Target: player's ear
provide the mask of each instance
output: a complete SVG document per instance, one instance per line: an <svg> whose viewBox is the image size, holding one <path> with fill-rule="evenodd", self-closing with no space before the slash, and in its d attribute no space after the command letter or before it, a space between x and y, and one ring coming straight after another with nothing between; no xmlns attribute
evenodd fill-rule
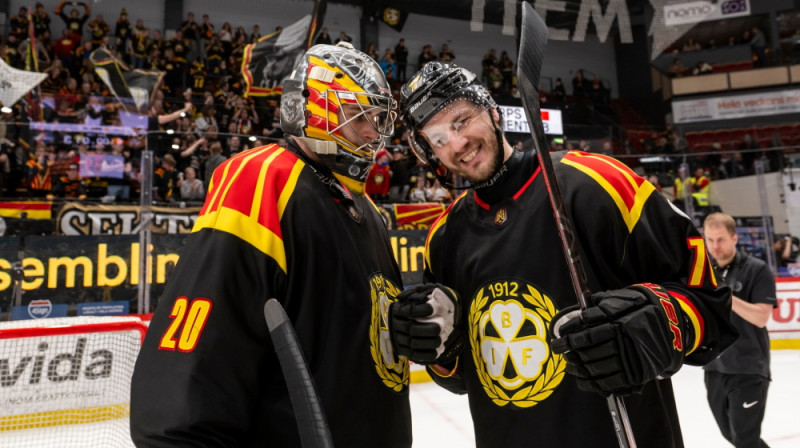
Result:
<svg viewBox="0 0 800 448"><path fill-rule="evenodd" d="M494 122L499 124L500 122L500 115L498 111L498 108L494 107L495 108L490 108L490 112L492 117L492 119Z"/></svg>

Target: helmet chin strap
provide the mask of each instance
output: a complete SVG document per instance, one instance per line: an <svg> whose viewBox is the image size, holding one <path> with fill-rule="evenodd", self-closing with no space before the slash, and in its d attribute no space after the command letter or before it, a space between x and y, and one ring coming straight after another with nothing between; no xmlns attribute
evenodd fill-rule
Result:
<svg viewBox="0 0 800 448"><path fill-rule="evenodd" d="M336 155L338 150L336 142L332 141L321 140L312 138L304 137L293 137L301 141L314 153L320 155Z"/></svg>

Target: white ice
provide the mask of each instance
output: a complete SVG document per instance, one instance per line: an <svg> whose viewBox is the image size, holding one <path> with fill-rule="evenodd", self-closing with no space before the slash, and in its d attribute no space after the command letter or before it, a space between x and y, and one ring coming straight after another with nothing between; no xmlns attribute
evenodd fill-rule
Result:
<svg viewBox="0 0 800 448"><path fill-rule="evenodd" d="M452 394L430 382L411 384L411 400L414 431L414 448L469 447L474 445L474 434L466 397ZM771 448L800 448L800 350L772 350L772 380L768 394L766 414L762 426L762 437ZM673 382L685 447L722 448L732 446L721 436L707 403L702 368L684 366L673 378Z"/></svg>
<svg viewBox="0 0 800 448"><path fill-rule="evenodd" d="M452 394L430 382L411 384L411 401L414 432L414 448L469 447L474 445L474 434L466 397ZM765 418L762 428L762 438L773 448L800 448L800 350L773 350L772 355L772 368L773 380L770 387ZM703 371L699 368L686 366L672 378L686 447L721 448L732 446L721 437L707 404L703 379ZM0 447L42 447L75 448L119 446L131 446L127 440L118 445L110 441L94 440L93 434L106 432L112 424L117 426L116 433L127 428L127 420L97 424L66 426L41 430L0 433ZM53 430L57 431L59 443L52 444Z"/></svg>

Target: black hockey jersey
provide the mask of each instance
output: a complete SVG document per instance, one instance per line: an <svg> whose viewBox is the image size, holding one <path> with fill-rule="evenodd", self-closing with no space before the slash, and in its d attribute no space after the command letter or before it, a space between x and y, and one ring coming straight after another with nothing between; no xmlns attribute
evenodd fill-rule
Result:
<svg viewBox="0 0 800 448"><path fill-rule="evenodd" d="M412 441L408 389L409 373L407 360L398 361L392 351L386 324L386 309L402 288L400 272L393 257L386 228L376 206L366 197L352 197L352 201L336 200L322 179L333 180L319 173L292 152L273 144L243 152L215 170L207 198L188 242L160 300L135 368L132 385L131 418L132 437L138 446L155 447L191 446L260 447L298 447L300 441L286 385L270 340L262 309L268 298L275 297L282 303L297 333L327 417L336 447L409 447Z"/></svg>
<svg viewBox="0 0 800 448"><path fill-rule="evenodd" d="M565 374L565 360L550 351L547 333L552 318L559 310L577 303L540 168L533 153L525 153L504 180L504 185L491 187L491 194L503 189L503 199L488 201L481 190L469 190L460 196L431 228L426 245L427 281L440 282L456 289L464 302L462 309L469 342L451 377L444 378L429 370L438 384L458 393L468 393L478 447L518 447L525 446L614 448L618 446L604 397L579 390L572 376ZM677 210L647 182L617 160L600 155L574 151L555 155L554 162L568 212L572 216L592 291L599 292L644 282L660 284L678 299L696 337L685 363L702 364L714 358L735 336L727 322L731 299L727 288L717 289L702 239L687 217ZM671 382L667 378L647 384L641 394L625 398L638 447L683 447Z"/></svg>

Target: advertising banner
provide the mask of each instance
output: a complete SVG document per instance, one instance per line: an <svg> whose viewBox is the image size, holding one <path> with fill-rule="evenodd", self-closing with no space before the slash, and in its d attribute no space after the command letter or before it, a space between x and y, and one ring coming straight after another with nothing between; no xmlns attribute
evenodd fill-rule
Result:
<svg viewBox="0 0 800 448"><path fill-rule="evenodd" d="M672 111L675 123L684 123L733 119L755 116L766 116L800 112L800 89L789 89L781 91L766 92L699 99L672 101Z"/></svg>

